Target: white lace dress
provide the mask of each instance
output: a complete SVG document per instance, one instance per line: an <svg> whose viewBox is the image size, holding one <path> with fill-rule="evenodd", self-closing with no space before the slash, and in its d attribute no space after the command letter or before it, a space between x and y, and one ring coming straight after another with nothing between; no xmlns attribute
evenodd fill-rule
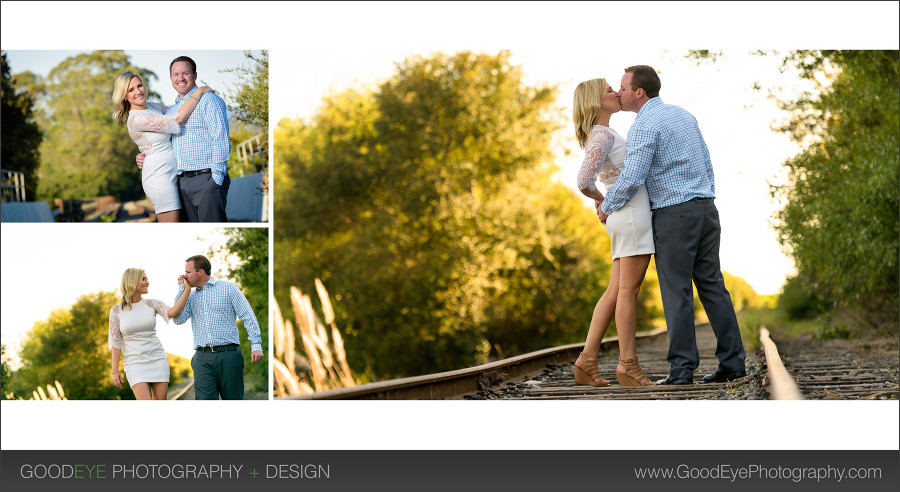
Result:
<svg viewBox="0 0 900 492"><path fill-rule="evenodd" d="M156 333L156 315L160 316L168 323L167 311L171 308L163 302L155 299L143 299L139 302L133 303L129 309L123 310L120 304L112 306L109 317L109 347L122 350L125 374L130 386L143 382L168 382L170 373L166 353Z"/></svg>
<svg viewBox="0 0 900 492"><path fill-rule="evenodd" d="M620 209L609 216L606 223L606 228L610 238L612 258L616 258L655 253L653 238L650 205L646 185L641 185L635 195ZM598 178L602 181L607 191L614 185L623 168L626 151L626 140L612 129L601 125L594 125L585 148L586 154L577 178L579 189L591 189L597 191L596 182Z"/></svg>
<svg viewBox="0 0 900 492"><path fill-rule="evenodd" d="M145 193L153 204L156 213L166 212L181 209L177 183L177 163L170 136L181 132L181 126L176 120L176 114L165 115L166 106L149 101L147 110L131 110L128 115L127 126L129 134L141 151L146 154L142 170L142 185Z"/></svg>

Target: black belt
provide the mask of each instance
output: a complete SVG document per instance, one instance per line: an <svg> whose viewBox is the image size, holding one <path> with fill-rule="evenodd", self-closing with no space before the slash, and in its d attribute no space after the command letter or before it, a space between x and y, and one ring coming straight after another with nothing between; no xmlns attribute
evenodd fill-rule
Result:
<svg viewBox="0 0 900 492"><path fill-rule="evenodd" d="M179 174L180 177L193 177L199 175L205 174L209 174L212 172L211 169L207 168L208 169L204 169L195 171L184 171Z"/></svg>
<svg viewBox="0 0 900 492"><path fill-rule="evenodd" d="M233 351L238 349L240 345L234 344L227 344L227 345L200 347L196 348L197 351L210 352Z"/></svg>

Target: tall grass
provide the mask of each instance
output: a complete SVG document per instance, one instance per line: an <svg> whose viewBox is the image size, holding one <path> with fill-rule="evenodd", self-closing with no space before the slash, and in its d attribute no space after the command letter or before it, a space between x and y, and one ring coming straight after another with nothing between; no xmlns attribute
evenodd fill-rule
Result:
<svg viewBox="0 0 900 492"><path fill-rule="evenodd" d="M45 392L43 388L39 386L33 391L33 396L32 400L67 400L65 393L61 384L58 380L54 380L54 385L46 384L47 391Z"/></svg>
<svg viewBox="0 0 900 492"><path fill-rule="evenodd" d="M315 311L310 297L292 285L290 296L296 324L296 331L290 320L284 320L276 299L272 299L275 311L274 322L274 336L275 356L273 360L275 385L273 392L278 397L295 396L344 387L359 385L358 380L353 376L348 365L341 335L335 324L334 313L327 290L319 279L315 279L316 290L322 307L324 323ZM298 350L297 335L299 335L299 345L303 351L302 355Z"/></svg>

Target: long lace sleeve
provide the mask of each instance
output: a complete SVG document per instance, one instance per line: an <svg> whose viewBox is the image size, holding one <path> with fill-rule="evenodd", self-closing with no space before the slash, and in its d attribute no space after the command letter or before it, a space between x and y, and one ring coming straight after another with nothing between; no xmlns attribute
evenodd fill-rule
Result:
<svg viewBox="0 0 900 492"><path fill-rule="evenodd" d="M121 350L123 347L123 341L119 323L120 304L116 304L111 308L109 318L109 332L108 343L110 349L115 348Z"/></svg>
<svg viewBox="0 0 900 492"><path fill-rule="evenodd" d="M158 315L163 318L166 323L169 323L170 319L168 315L168 312L171 307L165 304L163 301L155 299L147 299L146 301L149 306L153 308Z"/></svg>
<svg viewBox="0 0 900 492"><path fill-rule="evenodd" d="M577 183L579 190L590 192L600 193L596 186L598 176L604 183L618 176L619 171L608 158L614 143L614 137L610 131L604 128L596 128L591 133L585 151L585 156L578 174Z"/></svg>
<svg viewBox="0 0 900 492"><path fill-rule="evenodd" d="M148 111L134 111L129 116L129 128L134 132L149 132L178 134L181 130L180 124L176 122L177 114L165 115L160 115L154 114Z"/></svg>

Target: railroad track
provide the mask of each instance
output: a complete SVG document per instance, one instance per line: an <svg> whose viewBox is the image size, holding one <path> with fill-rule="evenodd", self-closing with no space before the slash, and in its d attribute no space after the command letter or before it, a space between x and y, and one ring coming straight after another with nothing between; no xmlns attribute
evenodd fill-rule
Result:
<svg viewBox="0 0 900 492"><path fill-rule="evenodd" d="M539 375L546 371L546 367L573 361L583 348L583 344L572 344L539 351L470 368L435 374L392 380L286 398L287 399L459 399L470 393L476 392L508 383L525 379ZM665 329L657 329L652 331L638 335L638 344L648 339L655 339L665 335ZM601 352L616 338L612 337L610 341L604 340Z"/></svg>
<svg viewBox="0 0 900 492"><path fill-rule="evenodd" d="M900 377L897 340L884 338L871 340L862 339L815 341L804 337L779 343L785 368L796 385L801 399L854 399L859 400L898 399L898 383Z"/></svg>
<svg viewBox="0 0 900 492"><path fill-rule="evenodd" d="M185 383L179 388L170 388L169 394L167 400L193 400L195 399L193 390L194 386L194 381L192 377L190 380Z"/></svg>
<svg viewBox="0 0 900 492"><path fill-rule="evenodd" d="M610 386L600 387L576 385L572 371L577 353L569 360L562 364L548 366L542 374L527 380L512 382L501 387L489 388L479 392L461 396L466 399L576 400L590 399L611 400L623 399L637 400L737 399L746 395L746 382L758 380L758 367L753 367L746 378L734 383L708 384L699 383L703 376L714 371L719 363L714 357L715 338L710 325L698 323L696 333L701 359L695 374L695 384L690 385L631 387L619 386L614 376L618 362L618 347L616 339L604 340L601 349L599 366L602 374L610 382ZM638 338L637 351L642 370L651 382L665 378L669 372L669 365L666 360L668 341L665 330L660 329L651 336Z"/></svg>
<svg viewBox="0 0 900 492"><path fill-rule="evenodd" d="M868 366L842 352L839 356L823 354L820 346L810 353L808 344L790 345L788 353L779 353L767 330L761 329L762 348L746 357L748 376L737 381L724 383L700 383L703 376L714 371L719 363L715 358L715 337L709 324L697 324L696 335L701 358L693 385L633 387L620 387L615 379L618 350L616 337L606 338L601 346L599 367L605 378L611 381L610 387L575 385L571 369L584 344L575 344L547 349L467 369L380 382L287 398L292 399L457 399L480 400L523 399L534 400L599 399L656 400L789 399L842 398L897 399L897 362L895 353L893 369L884 369L884 361L872 361ZM665 329L660 328L637 335L637 350L642 369L651 381L666 377L670 368L666 358L668 343Z"/></svg>

